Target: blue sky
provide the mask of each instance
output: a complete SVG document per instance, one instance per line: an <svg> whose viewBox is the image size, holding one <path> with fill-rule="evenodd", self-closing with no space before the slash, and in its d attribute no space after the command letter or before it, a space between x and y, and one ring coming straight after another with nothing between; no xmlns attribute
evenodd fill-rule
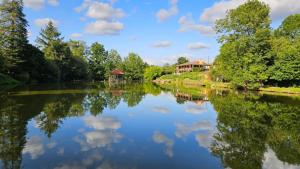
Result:
<svg viewBox="0 0 300 169"><path fill-rule="evenodd" d="M161 65L167 63L174 63L177 57L181 56L185 56L193 60L200 59L212 61L218 53L219 46L216 40L216 36L212 28L215 20L224 17L226 10L234 8L247 0L24 0L26 16L29 22L30 40L33 44L40 30L50 19L54 22L62 33L66 40L73 39L85 41L89 45L96 41L102 43L107 50L114 49L118 50L122 57L127 56L129 52L133 52L137 53L146 61L151 64ZM270 5L271 11L271 15L273 22L272 26L275 28L279 25L283 18L291 14L300 13L300 5L299 0L261 0Z"/></svg>

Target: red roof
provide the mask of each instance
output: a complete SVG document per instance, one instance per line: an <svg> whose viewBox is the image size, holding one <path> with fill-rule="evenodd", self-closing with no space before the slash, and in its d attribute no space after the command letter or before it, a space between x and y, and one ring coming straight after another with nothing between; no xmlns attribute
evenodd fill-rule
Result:
<svg viewBox="0 0 300 169"><path fill-rule="evenodd" d="M124 72L122 70L116 69L112 71L111 74L116 75L124 75Z"/></svg>

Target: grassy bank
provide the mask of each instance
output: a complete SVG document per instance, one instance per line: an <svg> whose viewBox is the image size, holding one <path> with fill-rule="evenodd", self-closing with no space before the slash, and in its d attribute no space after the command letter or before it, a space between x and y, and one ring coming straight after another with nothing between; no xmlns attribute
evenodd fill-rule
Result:
<svg viewBox="0 0 300 169"><path fill-rule="evenodd" d="M187 73L183 73L179 75L174 74L166 75L163 76L155 80L154 82L161 85L180 85L192 88L199 87L203 87L215 89L216 88L232 88L230 84L230 83L215 82L211 80L210 80L208 72L191 72ZM259 91L262 92L271 94L274 93L280 93L284 95L287 94L293 94L300 95L300 87L290 87L286 88L274 87L266 87L264 88L260 88Z"/></svg>

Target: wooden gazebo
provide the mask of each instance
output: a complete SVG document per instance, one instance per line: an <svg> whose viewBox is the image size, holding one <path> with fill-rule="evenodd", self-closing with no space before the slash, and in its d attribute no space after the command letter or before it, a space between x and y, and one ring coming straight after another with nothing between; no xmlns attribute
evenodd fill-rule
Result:
<svg viewBox="0 0 300 169"><path fill-rule="evenodd" d="M124 73L125 75L124 71L123 71L119 69L116 69L112 71L110 75L109 80L110 82L114 82L123 81L124 79Z"/></svg>

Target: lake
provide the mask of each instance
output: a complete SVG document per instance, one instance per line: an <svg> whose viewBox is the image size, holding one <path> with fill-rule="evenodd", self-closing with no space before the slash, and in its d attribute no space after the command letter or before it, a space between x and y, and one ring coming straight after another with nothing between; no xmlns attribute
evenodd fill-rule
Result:
<svg viewBox="0 0 300 169"><path fill-rule="evenodd" d="M221 168L244 169L291 169L300 168L300 97L274 96L263 94L221 90L191 89L171 86L161 87L147 83L142 84L112 85L101 83L72 83L70 84L29 86L21 87L0 93L0 167L14 169L22 168L27 169L45 169L49 168L62 169L159 169L217 169Z"/></svg>

